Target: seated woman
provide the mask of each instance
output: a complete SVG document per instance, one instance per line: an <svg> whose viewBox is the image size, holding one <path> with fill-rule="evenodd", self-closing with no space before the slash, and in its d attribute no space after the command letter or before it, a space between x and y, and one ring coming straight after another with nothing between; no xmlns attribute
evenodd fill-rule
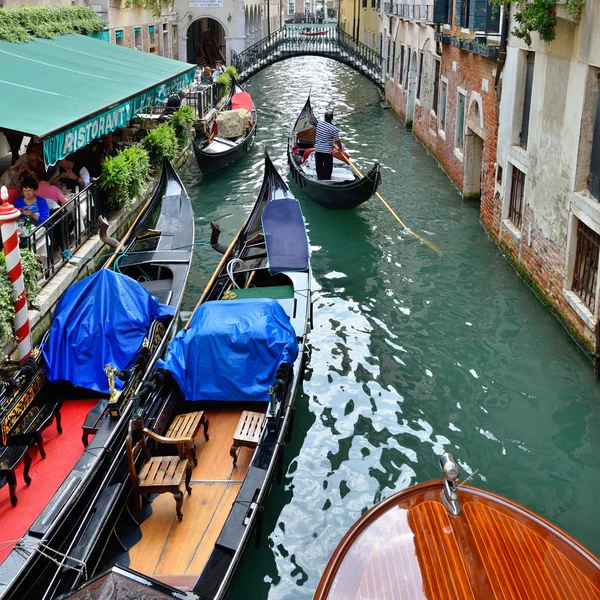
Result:
<svg viewBox="0 0 600 600"><path fill-rule="evenodd" d="M25 178L22 183L22 187L23 197L17 199L14 204L15 208L19 209L23 217L29 217L35 226L44 222L49 216L49 207L45 199L36 195L38 184L33 178Z"/></svg>
<svg viewBox="0 0 600 600"><path fill-rule="evenodd" d="M211 84L213 83L212 72L209 66L205 66L203 70L203 72L200 78L200 82L203 83Z"/></svg>

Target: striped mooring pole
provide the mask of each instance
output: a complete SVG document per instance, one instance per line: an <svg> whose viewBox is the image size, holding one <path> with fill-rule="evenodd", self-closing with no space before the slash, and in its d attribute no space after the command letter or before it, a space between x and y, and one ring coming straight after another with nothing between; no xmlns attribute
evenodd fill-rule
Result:
<svg viewBox="0 0 600 600"><path fill-rule="evenodd" d="M32 353L32 346L27 303L19 245L19 240L17 228L17 222L21 212L8 202L8 192L6 187L2 186L0 190L0 197L2 201L0 208L0 229L5 257L6 269L13 288L15 315L14 326L19 359L21 363Z"/></svg>

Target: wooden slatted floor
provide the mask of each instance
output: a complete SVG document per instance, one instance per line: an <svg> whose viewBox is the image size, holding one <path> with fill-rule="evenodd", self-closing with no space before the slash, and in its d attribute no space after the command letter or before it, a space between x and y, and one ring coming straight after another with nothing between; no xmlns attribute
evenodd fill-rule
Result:
<svg viewBox="0 0 600 600"><path fill-rule="evenodd" d="M198 465L193 468L191 485L192 495L184 494L183 519L180 523L176 517L174 500L172 494L161 494L152 501L152 515L141 524L142 539L129 551L130 568L182 588L189 587L201 572L211 552L238 492L254 451L246 447L240 448L236 468L229 453L234 433L241 415L242 410L224 410L217 413L205 412L209 422L209 441L205 442L202 429L196 438Z"/></svg>

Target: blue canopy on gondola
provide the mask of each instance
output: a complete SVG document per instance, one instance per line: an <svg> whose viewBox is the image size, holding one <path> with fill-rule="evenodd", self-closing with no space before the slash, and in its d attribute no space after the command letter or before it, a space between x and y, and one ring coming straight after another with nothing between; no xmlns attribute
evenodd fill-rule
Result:
<svg viewBox="0 0 600 600"><path fill-rule="evenodd" d="M286 271L303 271L307 269L309 256L308 243L303 216L298 201L293 198L283 198L270 201L263 210L262 217L262 224L265 237L270 272L274 274Z"/></svg>
<svg viewBox="0 0 600 600"><path fill-rule="evenodd" d="M217 401L269 401L269 387L274 383L277 369L283 363L293 364L298 353L298 346L294 330L286 313L279 303L271 299L242 299L238 300L206 302L197 309L187 330L180 331L170 344L168 355L164 361L159 361L158 367L170 370L186 401L212 400Z"/></svg>
<svg viewBox="0 0 600 600"><path fill-rule="evenodd" d="M115 366L121 370L132 366L152 322L174 314L174 308L162 304L133 279L107 269L103 269L68 288L57 305L47 341L42 348L47 379L52 382L68 381L75 385L105 393L110 392L104 365ZM115 384L118 390L122 388L123 382L116 377Z"/></svg>

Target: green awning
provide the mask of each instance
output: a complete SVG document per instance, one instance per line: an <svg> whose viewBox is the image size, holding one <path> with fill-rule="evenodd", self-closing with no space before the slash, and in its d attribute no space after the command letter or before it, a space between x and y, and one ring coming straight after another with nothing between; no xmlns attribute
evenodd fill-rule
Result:
<svg viewBox="0 0 600 600"><path fill-rule="evenodd" d="M40 39L24 44L16 44L0 41L0 129L36 136L44 140L45 163L49 165L84 146L92 140L125 124L136 114L163 101L169 94L186 87L193 82L195 66L159 56L111 44L79 34L68 34L52 40Z"/></svg>

